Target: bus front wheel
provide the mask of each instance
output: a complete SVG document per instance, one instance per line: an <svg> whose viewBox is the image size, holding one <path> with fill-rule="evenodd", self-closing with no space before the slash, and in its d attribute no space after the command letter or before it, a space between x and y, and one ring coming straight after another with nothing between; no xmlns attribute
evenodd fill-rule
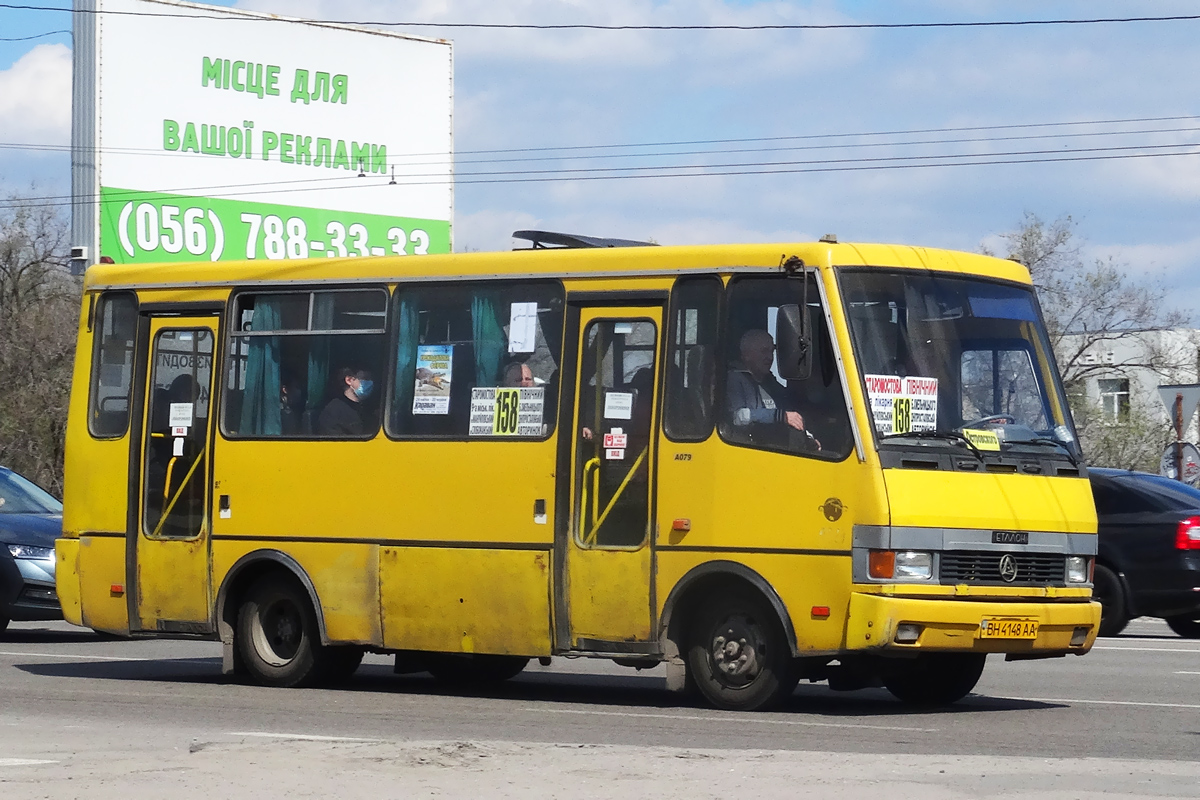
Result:
<svg viewBox="0 0 1200 800"><path fill-rule="evenodd" d="M696 686L709 702L718 708L748 711L769 708L790 695L798 681L798 674L781 624L772 609L760 598L740 593L712 598L699 608L692 621L687 652L687 668Z"/></svg>
<svg viewBox="0 0 1200 800"><path fill-rule="evenodd" d="M951 704L961 699L971 692L981 676L986 660L986 654L966 653L933 653L920 655L912 659L898 660L887 667L882 673L882 681L885 687L893 696L907 704L921 706L942 706Z"/></svg>
<svg viewBox="0 0 1200 800"><path fill-rule="evenodd" d="M293 581L277 576L271 576L252 584L239 610L236 641L246 668L257 683L270 686L287 687L312 685L325 678L327 655L321 645L316 618L306 593Z"/></svg>

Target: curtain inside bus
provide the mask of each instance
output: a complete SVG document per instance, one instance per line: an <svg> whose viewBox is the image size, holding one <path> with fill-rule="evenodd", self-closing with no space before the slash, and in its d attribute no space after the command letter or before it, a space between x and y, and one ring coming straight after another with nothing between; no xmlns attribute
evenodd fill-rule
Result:
<svg viewBox="0 0 1200 800"><path fill-rule="evenodd" d="M496 386L499 382L499 372L506 348L507 341L504 331L496 317L496 303L492 292L478 291L472 299L472 328L476 386Z"/></svg>
<svg viewBox="0 0 1200 800"><path fill-rule="evenodd" d="M260 436L276 436L281 434L281 412L279 399L281 392L280 367L280 337L248 337L248 354L246 370L245 397L243 401L240 431L243 435ZM278 299L260 296L255 305L251 330L278 330L281 325L281 311Z"/></svg>

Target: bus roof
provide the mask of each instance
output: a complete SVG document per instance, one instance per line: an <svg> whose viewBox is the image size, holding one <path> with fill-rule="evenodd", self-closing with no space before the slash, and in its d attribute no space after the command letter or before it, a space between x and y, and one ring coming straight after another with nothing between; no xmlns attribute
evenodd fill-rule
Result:
<svg viewBox="0 0 1200 800"><path fill-rule="evenodd" d="M85 278L85 290L121 287L192 287L282 283L375 282L531 277L599 277L669 275L692 272L774 271L786 257L797 256L807 265L825 268L851 266L924 269L989 277L1030 284L1029 270L1017 262L973 253L900 245L816 242L812 243L741 244L570 249L557 248L419 256L390 256L328 259L189 262L124 265L100 264L88 268Z"/></svg>

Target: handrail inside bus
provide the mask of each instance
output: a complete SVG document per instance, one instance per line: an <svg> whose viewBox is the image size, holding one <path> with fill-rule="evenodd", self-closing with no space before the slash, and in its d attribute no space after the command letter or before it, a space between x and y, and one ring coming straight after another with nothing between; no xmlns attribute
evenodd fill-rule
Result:
<svg viewBox="0 0 1200 800"><path fill-rule="evenodd" d="M645 458L649 448L648 443L642 450L613 495L605 509L597 518L593 510L593 523L591 529L583 539L583 545L593 545L600 527L623 493L635 473ZM595 462L597 467L594 472L595 480L595 487L592 498L594 510L598 508L599 480L599 458L592 458L585 467L585 479L588 466Z"/></svg>

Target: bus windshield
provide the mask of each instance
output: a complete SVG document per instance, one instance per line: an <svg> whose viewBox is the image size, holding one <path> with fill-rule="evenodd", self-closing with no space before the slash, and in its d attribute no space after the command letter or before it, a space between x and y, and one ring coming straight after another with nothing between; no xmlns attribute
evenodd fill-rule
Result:
<svg viewBox="0 0 1200 800"><path fill-rule="evenodd" d="M987 440L994 451L1042 447L1074 456L1078 453L1041 317L1031 287L910 270L843 269L840 280L857 359L870 403L876 436L881 440L922 438L949 444L967 437L970 445Z"/></svg>

